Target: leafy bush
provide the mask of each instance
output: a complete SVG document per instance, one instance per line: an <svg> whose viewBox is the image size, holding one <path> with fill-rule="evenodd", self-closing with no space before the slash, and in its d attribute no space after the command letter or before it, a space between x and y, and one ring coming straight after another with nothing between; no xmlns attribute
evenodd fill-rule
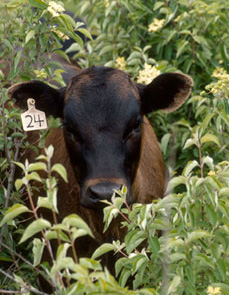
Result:
<svg viewBox="0 0 229 295"><path fill-rule="evenodd" d="M147 1L115 0L88 0L83 2L78 0L67 0L66 2L73 11L78 15L85 18L88 26L97 37L95 41L87 44L86 48L74 56L77 58L84 56L87 60L83 62L86 66L94 64L105 64L115 66L115 62L118 57L124 57L126 61L126 70L136 77L140 69L142 69L145 63L156 65L157 69L164 71L170 71L177 69L193 76L196 86L199 89L205 85L210 78L213 69L221 63L228 71L228 56L229 45L227 40L228 36L227 23L228 8L224 0L218 0L213 2L209 0L201 1L191 1L187 0L173 1L159 1L151 0Z"/></svg>
<svg viewBox="0 0 229 295"><path fill-rule="evenodd" d="M58 164L51 166L51 161L54 150L52 146L45 149L45 155L41 155L37 158L37 162L31 164L26 160L25 165L19 162L15 163L23 170L24 177L16 180L15 185L17 190L21 190L24 185L29 198L30 208L22 204L18 203L9 208L1 222L0 226L10 222L21 214L26 212L32 214L34 219L23 231L19 244L23 243L33 236L33 265L29 263L28 267L38 268L38 273L44 277L53 287L55 294L67 294L71 293L78 294L103 294L107 290L116 294L137 294L156 294L153 289L143 289L135 292L128 290L117 283L107 270L103 271L100 262L89 258L78 258L74 247L76 240L80 237L87 235L94 236L88 226L76 213L65 217L61 223L57 223L58 208L56 207L57 201L57 182L52 172L57 172L67 182L67 177L65 169L62 165ZM24 294L28 294L28 292L33 292L39 294L39 290L34 287L28 281L24 281L23 276L14 274L10 278L16 283L16 287ZM46 189L46 197L39 197L36 204L33 198L33 181L43 183ZM39 216L37 212L39 208L45 208L53 211L53 223ZM51 265L41 264L42 268L39 270L41 260L45 247L51 259ZM55 238L58 242L58 247L55 254L51 241ZM47 175L47 179L42 179L36 171L44 171ZM69 257L68 251L71 248L74 257ZM41 238L34 237L39 231L41 234ZM63 284L66 279L66 286ZM7 275L4 271L0 272Z"/></svg>
<svg viewBox="0 0 229 295"><path fill-rule="evenodd" d="M95 0L87 1L69 0L65 3L80 16L84 16L92 34L98 37L85 45L73 31L80 26L58 6L57 11L44 0L5 1L1 3L0 35L1 39L0 66L1 120L0 141L1 161L0 215L1 219L0 252L0 292L9 291L25 294L42 294L37 283L37 276L42 275L54 285L54 294L149 294L184 295L229 294L229 233L228 188L229 164L228 160L229 98L227 7L224 0L210 1L163 1ZM145 83L159 72L179 70L192 75L196 84L195 94L182 109L173 115L156 113L149 116L156 127L172 178L169 183L166 196L147 205L135 204L130 209L125 203L126 189L120 190L104 210L105 229L109 231L109 224L119 213L123 218L123 225L128 230L124 240L102 245L96 250L91 258L78 258L72 243L81 235L92 234L87 225L76 215L67 216L59 225L55 220L58 209L56 203L57 183L52 173L56 172L66 179L65 169L60 166L51 166L52 147L46 148L46 154L39 156L36 163L18 163L19 152L31 148L38 152L36 148L29 145L19 123L19 113L8 99L6 93L8 85L33 78L64 84L61 78L62 70L48 58L54 51L67 59L66 54L60 51L62 38L72 37L76 42L69 50L78 50L75 57L83 67L100 63L125 69L137 81ZM32 180L47 185L46 196L40 197L36 203L31 200L31 208L22 203L22 196L33 192ZM121 256L115 264L116 278L112 277L97 259L107 251L113 251ZM36 214L38 206L53 211L53 223ZM41 256L46 247L52 259L50 266L41 261ZM22 178L15 181L15 162L25 172ZM23 212L35 217L28 226L24 225ZM50 246L50 240L57 240L58 250L56 256ZM46 133L41 133L40 147L44 145ZM41 178L37 172L41 170L46 173L47 178ZM67 254L71 248L74 253L73 257ZM40 230L42 236L34 237ZM65 278L72 278L64 285ZM89 37L89 32L80 30Z"/></svg>

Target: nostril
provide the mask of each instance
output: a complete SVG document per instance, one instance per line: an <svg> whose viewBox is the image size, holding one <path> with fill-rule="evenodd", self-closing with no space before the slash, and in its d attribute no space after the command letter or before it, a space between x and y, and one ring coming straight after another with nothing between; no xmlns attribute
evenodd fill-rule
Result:
<svg viewBox="0 0 229 295"><path fill-rule="evenodd" d="M93 189L93 187L89 187L88 191L89 189L89 194L90 200L94 203L100 202L99 201L99 196L96 191L96 190Z"/></svg>
<svg viewBox="0 0 229 295"><path fill-rule="evenodd" d="M109 183L100 183L89 187L88 190L89 190L90 198L93 203L96 203L100 201L101 200L111 200L114 190L119 190L121 187L121 185Z"/></svg>

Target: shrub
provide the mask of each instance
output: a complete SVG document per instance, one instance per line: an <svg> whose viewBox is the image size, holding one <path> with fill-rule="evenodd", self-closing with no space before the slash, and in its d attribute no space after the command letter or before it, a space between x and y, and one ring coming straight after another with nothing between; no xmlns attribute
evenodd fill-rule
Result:
<svg viewBox="0 0 229 295"><path fill-rule="evenodd" d="M175 294L184 295L229 294L228 226L229 222L228 201L229 190L228 133L229 122L228 87L228 55L227 8L223 0L211 1L130 1L126 0L106 1L96 0L86 1L70 0L65 2L86 19L91 32L98 37L92 42L82 45L82 40L73 32L79 25L59 7L56 12L45 0L14 0L1 3L0 35L1 39L0 67L1 119L0 141L1 161L1 187L0 191L1 227L0 245L1 249L0 289L15 292L41 294L37 284L37 276L42 273L54 286L56 294ZM173 115L151 114L150 118L156 127L172 178L169 183L166 196L147 205L135 204L130 209L125 203L126 189L120 190L104 210L105 229L109 230L109 223L120 213L123 218L123 225L128 230L123 243L119 241L102 245L96 250L91 258L77 258L77 253L69 257L67 250L72 248L74 254L73 241L77 240L77 236L91 233L87 225L76 215L68 216L59 224L54 220L58 211L55 200L58 185L52 174L54 170L66 179L65 170L62 166L51 167L52 146L34 163L18 163L20 149L34 148L27 143L19 122L19 113L6 96L7 86L18 81L34 78L62 84L61 71L46 57L55 52L66 58L66 54L60 51L60 41L66 34L77 41L69 50L78 50L75 57L83 67L101 63L124 69L136 79L146 79L161 72L180 70L193 76L196 84L195 94L182 109ZM47 184L46 196L38 199L38 203L31 202L31 208L22 203L22 195L32 193L32 180ZM112 277L107 270L103 269L98 258L110 250L122 256L115 264L116 278ZM56 239L59 245L56 257L49 248L52 258L50 267L45 263L40 264L43 251L49 244L49 239ZM38 206L52 210L54 218L53 224L35 213ZM26 174L15 182L17 190L14 189L15 173L15 162ZM23 222L22 213L32 214L36 218L26 227ZM47 173L47 179L41 178L37 173L40 169ZM64 286L63 281L67 278L73 279ZM35 232L40 232L41 237L34 237ZM40 147L46 141L40 140ZM81 30L89 37L89 32ZM182 118L177 121L178 114ZM40 136L45 139L45 133ZM127 285L134 291L128 290Z"/></svg>

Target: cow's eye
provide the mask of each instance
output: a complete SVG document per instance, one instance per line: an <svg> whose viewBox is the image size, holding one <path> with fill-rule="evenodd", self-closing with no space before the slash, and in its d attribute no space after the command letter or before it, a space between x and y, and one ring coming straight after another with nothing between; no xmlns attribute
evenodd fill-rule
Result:
<svg viewBox="0 0 229 295"><path fill-rule="evenodd" d="M137 118L137 120L133 123L135 124L131 124L127 130L124 135L124 140L126 141L131 138L131 137L136 135L139 134L139 133L141 129L142 120L141 118Z"/></svg>
<svg viewBox="0 0 229 295"><path fill-rule="evenodd" d="M72 125L65 122L64 121L63 126L65 126L65 130L66 128L68 138L75 141L80 141L81 139L81 138L77 131Z"/></svg>
<svg viewBox="0 0 229 295"><path fill-rule="evenodd" d="M134 125L133 124L133 129L131 130L136 130L140 129L140 128L142 121L143 120L139 119L137 120L136 121Z"/></svg>

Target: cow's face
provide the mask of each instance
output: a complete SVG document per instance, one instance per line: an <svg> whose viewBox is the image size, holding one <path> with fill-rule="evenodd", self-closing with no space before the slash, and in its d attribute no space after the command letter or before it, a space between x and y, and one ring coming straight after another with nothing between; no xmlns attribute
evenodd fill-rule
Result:
<svg viewBox="0 0 229 295"><path fill-rule="evenodd" d="M72 79L65 89L56 90L41 82L35 81L18 84L11 87L8 92L10 96L15 98L20 106L25 105L27 97L33 97L36 101L37 108L55 117L61 117L63 121L65 139L72 165L78 182L81 188L81 197L80 201L83 206L90 208L98 208L102 206L101 200L110 200L114 189L119 189L125 184L128 188L127 202L131 203L131 186L134 180L140 157L144 114L159 109L171 111L180 106L189 95L192 85L192 81L187 75L170 73L161 75L146 86L135 84L126 73L114 69L102 67L94 67L82 71Z"/></svg>
<svg viewBox="0 0 229 295"><path fill-rule="evenodd" d="M128 201L131 202L131 185L134 179L140 155L141 133L141 127L143 119L141 110L139 93L135 85L124 72L107 68L93 68L83 71L72 80L66 91L63 117L64 119L63 123L65 127L65 138L72 164L76 174L77 179L81 185L81 203L88 207L102 205L99 199L110 199L113 189L120 189L124 184L128 187L129 195Z"/></svg>

